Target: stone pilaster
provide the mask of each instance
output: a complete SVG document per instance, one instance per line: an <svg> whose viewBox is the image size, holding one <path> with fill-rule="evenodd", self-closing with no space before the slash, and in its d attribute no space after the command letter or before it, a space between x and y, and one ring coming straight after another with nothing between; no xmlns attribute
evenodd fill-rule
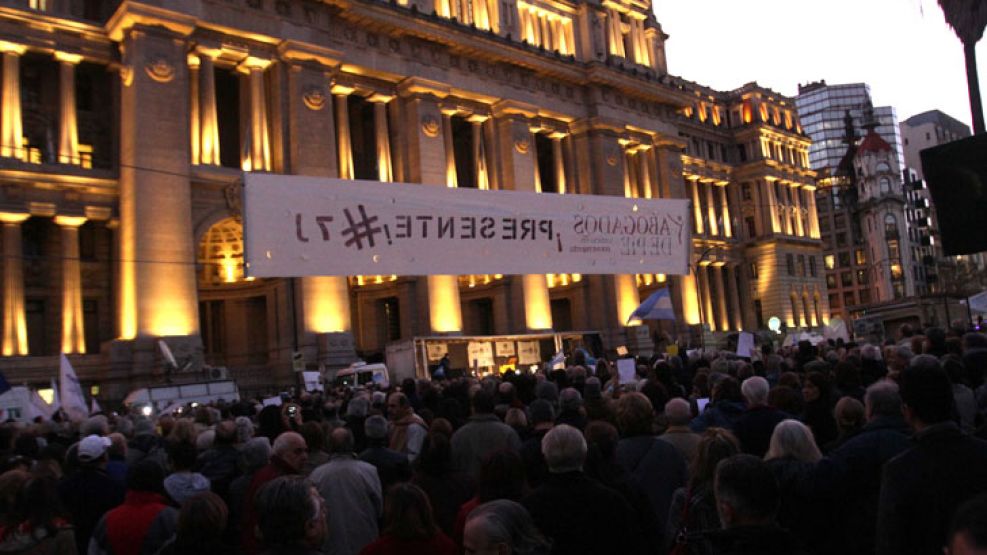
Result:
<svg viewBox="0 0 987 555"><path fill-rule="evenodd" d="M75 67L82 59L80 55L64 53L56 51L55 58L59 63L59 75L60 119L58 161L62 164L73 164L77 165L81 163L78 146L78 135L75 82Z"/></svg>
<svg viewBox="0 0 987 555"><path fill-rule="evenodd" d="M66 216L55 216L55 222L61 229L62 255L62 336L61 340L62 352L68 354L79 354L86 353L82 301L82 287L78 228L86 222L86 217Z"/></svg>
<svg viewBox="0 0 987 555"><path fill-rule="evenodd" d="M3 356L28 356L28 346L24 294L23 263L21 224L30 216L25 213L0 213L0 223L2 223L2 243L4 260L3 269L3 321L2 352Z"/></svg>
<svg viewBox="0 0 987 555"><path fill-rule="evenodd" d="M26 46L0 41L0 49L3 53L2 96L2 122L0 122L0 156L17 158L23 160L27 157L22 147L23 129L21 103L20 74L20 58L26 50Z"/></svg>

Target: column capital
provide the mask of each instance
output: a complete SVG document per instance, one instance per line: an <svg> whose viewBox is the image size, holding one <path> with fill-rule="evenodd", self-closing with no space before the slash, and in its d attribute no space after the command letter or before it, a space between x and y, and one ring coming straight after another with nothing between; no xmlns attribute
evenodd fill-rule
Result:
<svg viewBox="0 0 987 555"><path fill-rule="evenodd" d="M0 212L0 223L9 224L19 224L23 222L28 219L31 215L27 213Z"/></svg>
<svg viewBox="0 0 987 555"><path fill-rule="evenodd" d="M237 71L248 74L257 71L262 71L271 65L272 60L253 56L248 56L236 67Z"/></svg>
<svg viewBox="0 0 987 555"><path fill-rule="evenodd" d="M58 215L54 217L54 221L58 226L68 228L76 228L86 223L87 219L85 216L78 216Z"/></svg>
<svg viewBox="0 0 987 555"><path fill-rule="evenodd" d="M83 56L79 54L70 53L59 51L54 51L54 59L59 62L71 65L75 65L79 64L83 60Z"/></svg>
<svg viewBox="0 0 987 555"><path fill-rule="evenodd" d="M395 98L395 96L383 93L375 92L367 98L367 101L372 103L379 104L385 104L389 102Z"/></svg>
<svg viewBox="0 0 987 555"><path fill-rule="evenodd" d="M351 86L340 84L332 84L330 87L331 94L338 96L347 96L351 94L355 91L355 88Z"/></svg>
<svg viewBox="0 0 987 555"><path fill-rule="evenodd" d="M400 82L397 87L398 94L403 97L422 95L430 95L440 99L449 96L451 89L447 84L418 77L409 77Z"/></svg>
<svg viewBox="0 0 987 555"><path fill-rule="evenodd" d="M187 65L192 69L197 69L200 67L201 61L200 57L194 52L187 53Z"/></svg>
<svg viewBox="0 0 987 555"><path fill-rule="evenodd" d="M335 69L340 66L343 53L338 51L314 45L293 40L286 40L278 45L278 53L283 60L291 62L301 62L310 61L315 62L330 69Z"/></svg>
<svg viewBox="0 0 987 555"><path fill-rule="evenodd" d="M0 41L0 52L13 54L18 56L22 55L26 52L27 48L25 45L17 44L6 41Z"/></svg>
<svg viewBox="0 0 987 555"><path fill-rule="evenodd" d="M198 22L195 17L154 6L130 1L122 3L107 23L105 27L111 40L118 42L122 40L126 32L135 26L163 27L174 33L184 37L190 35L194 30Z"/></svg>

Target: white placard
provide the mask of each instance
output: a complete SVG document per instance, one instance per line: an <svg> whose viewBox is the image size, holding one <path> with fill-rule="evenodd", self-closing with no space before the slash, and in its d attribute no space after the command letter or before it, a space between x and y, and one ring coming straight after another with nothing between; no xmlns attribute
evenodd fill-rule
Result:
<svg viewBox="0 0 987 555"><path fill-rule="evenodd" d="M738 336L737 348L736 353L738 357L746 358L750 358L754 349L754 335L749 332L740 332Z"/></svg>
<svg viewBox="0 0 987 555"><path fill-rule="evenodd" d="M281 406L283 402L280 396L275 396L273 397L269 397L262 400L262 405L266 407L267 406Z"/></svg>
<svg viewBox="0 0 987 555"><path fill-rule="evenodd" d="M512 341L496 341L494 345L495 345L495 353L497 357L508 357L516 355L515 343Z"/></svg>
<svg viewBox="0 0 987 555"><path fill-rule="evenodd" d="M660 273L678 275L688 274L688 257L691 246L687 199L627 199L615 196L555 195L515 191L498 191L253 173L246 173L244 188L244 223L246 271L252 277L293 277L319 275L390 274L406 275L521 274L558 273L606 274Z"/></svg>
<svg viewBox="0 0 987 555"><path fill-rule="evenodd" d="M310 392L317 391L324 391L324 388L321 382L321 374L317 371L302 371L305 390Z"/></svg>
<svg viewBox="0 0 987 555"><path fill-rule="evenodd" d="M632 358L617 359L617 367L620 383L625 384L634 382L637 380L636 371L636 360Z"/></svg>
<svg viewBox="0 0 987 555"><path fill-rule="evenodd" d="M518 341L517 344L518 360L518 364L526 365L533 364L537 364L541 362L540 343L537 341Z"/></svg>
<svg viewBox="0 0 987 555"><path fill-rule="evenodd" d="M489 342L469 342L467 346L467 355L471 366L487 367L494 366L493 344Z"/></svg>
<svg viewBox="0 0 987 555"><path fill-rule="evenodd" d="M427 343L426 346L427 357L429 361L440 361L448 352L448 345L445 343Z"/></svg>
<svg viewBox="0 0 987 555"><path fill-rule="evenodd" d="M697 398L696 401L699 414L702 414L705 410L710 401L710 398Z"/></svg>

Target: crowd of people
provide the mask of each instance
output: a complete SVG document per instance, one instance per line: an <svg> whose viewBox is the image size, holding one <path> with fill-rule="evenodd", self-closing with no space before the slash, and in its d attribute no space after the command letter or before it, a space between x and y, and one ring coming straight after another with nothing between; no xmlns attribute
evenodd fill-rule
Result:
<svg viewBox="0 0 987 555"><path fill-rule="evenodd" d="M180 415L98 414L81 422L55 421L0 424L0 553L145 555L205 553L366 555L467 554L874 554L987 553L987 386L987 336L976 332L931 328L918 332L903 325L899 340L880 345L835 341L776 349L764 345L750 359L712 350L638 360L635 377L621 376L607 360L588 361L583 351L573 353L564 369L478 378L445 376L430 380L407 380L385 391L372 386L301 393L279 406L263 406L255 400L199 406Z"/></svg>

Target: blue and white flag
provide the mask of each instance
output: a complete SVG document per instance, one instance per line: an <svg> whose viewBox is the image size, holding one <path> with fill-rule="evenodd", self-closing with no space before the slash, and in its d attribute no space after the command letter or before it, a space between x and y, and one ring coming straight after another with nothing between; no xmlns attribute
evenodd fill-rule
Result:
<svg viewBox="0 0 987 555"><path fill-rule="evenodd" d="M666 287L657 290L648 297L628 318L628 322L635 319L648 320L676 320L668 288Z"/></svg>
<svg viewBox="0 0 987 555"><path fill-rule="evenodd" d="M563 368L565 367L564 363L566 358L566 356L561 349L548 363L548 368L551 369Z"/></svg>

